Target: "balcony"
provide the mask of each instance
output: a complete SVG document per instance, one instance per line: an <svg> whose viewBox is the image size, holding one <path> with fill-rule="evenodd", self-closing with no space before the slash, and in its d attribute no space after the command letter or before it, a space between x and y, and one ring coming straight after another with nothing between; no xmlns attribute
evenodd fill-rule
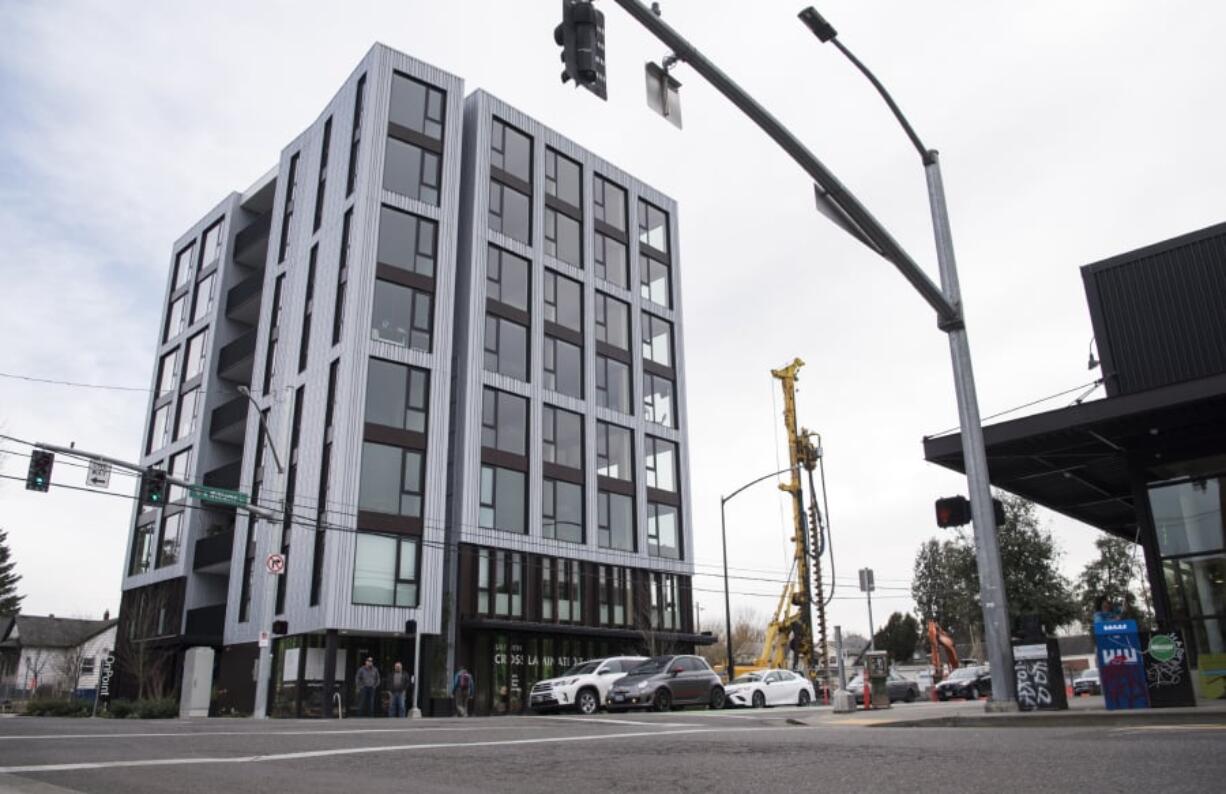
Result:
<svg viewBox="0 0 1226 794"><path fill-rule="evenodd" d="M266 259L271 219L270 215L266 214L261 216L239 232L236 236L234 260L241 265L254 268L263 268Z"/></svg>
<svg viewBox="0 0 1226 794"><path fill-rule="evenodd" d="M249 385L251 380L258 331L254 328L223 347L218 356L218 375L226 380L245 385Z"/></svg>
<svg viewBox="0 0 1226 794"><path fill-rule="evenodd" d="M213 469L205 473L203 477L203 484L207 486L236 490L240 487L242 463L240 459Z"/></svg>
<svg viewBox="0 0 1226 794"><path fill-rule="evenodd" d="M193 570L198 573L228 575L233 548L234 534L232 530L200 538L196 543L194 555Z"/></svg>
<svg viewBox="0 0 1226 794"><path fill-rule="evenodd" d="M235 445L243 444L246 428L246 423L250 403L247 397L239 395L213 410L211 415L209 429L209 438L214 441Z"/></svg>
<svg viewBox="0 0 1226 794"><path fill-rule="evenodd" d="M190 642L204 644L220 644L223 638L226 613L226 604L222 604L202 607L186 611L186 617L184 635Z"/></svg>
<svg viewBox="0 0 1226 794"><path fill-rule="evenodd" d="M225 311L228 318L253 327L258 322L264 276L262 272L257 272L240 282L228 291Z"/></svg>

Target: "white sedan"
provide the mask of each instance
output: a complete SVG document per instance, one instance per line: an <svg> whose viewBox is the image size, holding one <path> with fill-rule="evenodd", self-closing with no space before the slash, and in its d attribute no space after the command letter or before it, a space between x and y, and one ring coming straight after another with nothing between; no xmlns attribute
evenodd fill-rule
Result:
<svg viewBox="0 0 1226 794"><path fill-rule="evenodd" d="M812 683L803 677L788 670L776 669L769 669L749 673L739 676L725 688L727 704L731 706L751 706L755 708L778 705L795 705L804 706L814 701L815 691Z"/></svg>

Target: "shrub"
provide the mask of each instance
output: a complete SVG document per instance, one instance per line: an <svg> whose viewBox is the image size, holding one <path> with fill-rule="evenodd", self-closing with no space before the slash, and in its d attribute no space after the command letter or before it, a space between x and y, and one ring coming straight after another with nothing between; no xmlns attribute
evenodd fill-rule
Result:
<svg viewBox="0 0 1226 794"><path fill-rule="evenodd" d="M79 700L69 699L35 698L26 704L25 714L29 716L72 717L85 717L90 716L92 709L92 704Z"/></svg>
<svg viewBox="0 0 1226 794"><path fill-rule="evenodd" d="M142 719L171 719L179 717L179 703L177 699L168 697L167 698L149 699L136 701L131 717Z"/></svg>

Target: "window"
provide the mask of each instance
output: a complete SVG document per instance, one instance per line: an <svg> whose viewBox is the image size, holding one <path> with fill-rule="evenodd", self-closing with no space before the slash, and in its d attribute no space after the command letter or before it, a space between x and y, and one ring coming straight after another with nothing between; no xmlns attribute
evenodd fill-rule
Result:
<svg viewBox="0 0 1226 794"><path fill-rule="evenodd" d="M189 391L179 398L179 402L176 426L174 437L176 441L187 436L195 430L197 417L203 400L200 389L196 388Z"/></svg>
<svg viewBox="0 0 1226 794"><path fill-rule="evenodd" d="M340 252L338 268L338 276L334 309L332 343L334 345L339 343L343 326L344 307L347 279L347 269L351 238L351 228L353 209L351 208L345 212L343 217Z"/></svg>
<svg viewBox="0 0 1226 794"><path fill-rule="evenodd" d="M393 267L430 278L434 276L436 249L436 224L432 221L384 205L381 209L377 259L379 264Z"/></svg>
<svg viewBox="0 0 1226 794"><path fill-rule="evenodd" d="M173 391L176 387L178 371L178 348L162 356L159 363L158 376L157 396L160 397Z"/></svg>
<svg viewBox="0 0 1226 794"><path fill-rule="evenodd" d="M194 324L207 316L213 304L213 295L216 278L216 273L211 273L196 284L195 299L191 322Z"/></svg>
<svg viewBox="0 0 1226 794"><path fill-rule="evenodd" d="M599 476L633 482L633 434L630 429L604 422L597 422L596 430L597 438L597 472Z"/></svg>
<svg viewBox="0 0 1226 794"><path fill-rule="evenodd" d="M164 330L163 341L167 341L178 334L183 330L186 317L186 313L188 296L185 294L173 300L167 314L166 326Z"/></svg>
<svg viewBox="0 0 1226 794"><path fill-rule="evenodd" d="M189 338L187 345L185 365L183 378L185 382L203 373L206 355L206 349L209 333L208 328Z"/></svg>
<svg viewBox="0 0 1226 794"><path fill-rule="evenodd" d="M598 175L594 177L593 194L593 206L595 219L621 231L626 231L626 191Z"/></svg>
<svg viewBox="0 0 1226 794"><path fill-rule="evenodd" d="M677 445L670 441L649 436L645 436L645 457L646 479L648 487L670 492L677 492Z"/></svg>
<svg viewBox="0 0 1226 794"><path fill-rule="evenodd" d="M555 323L578 333L582 333L582 285L577 282L546 268L544 286L544 312L546 321Z"/></svg>
<svg viewBox="0 0 1226 794"><path fill-rule="evenodd" d="M522 603L523 589L522 583L523 565L523 557L521 553L487 549L478 549L478 588L477 609L480 614L490 614L507 617L523 617Z"/></svg>
<svg viewBox="0 0 1226 794"><path fill-rule="evenodd" d="M216 223L204 232L203 239L200 269L204 270L218 260L220 252L221 238L224 222L224 218Z"/></svg>
<svg viewBox="0 0 1226 794"><path fill-rule="evenodd" d="M543 461L575 469L583 469L583 416L549 405L544 405L542 416Z"/></svg>
<svg viewBox="0 0 1226 794"><path fill-rule="evenodd" d="M544 586L542 592L542 616L551 622L556 611L557 621L582 623L582 589L581 585L582 573L580 560L546 559L542 561L542 577Z"/></svg>
<svg viewBox="0 0 1226 794"><path fill-rule="evenodd" d="M484 369L523 381L528 381L528 365L527 328L511 321L487 314L485 325L484 356Z"/></svg>
<svg viewBox="0 0 1226 794"><path fill-rule="evenodd" d="M390 136L387 141L383 182L383 188L438 207L441 185L441 156L414 144Z"/></svg>
<svg viewBox="0 0 1226 794"><path fill-rule="evenodd" d="M644 300L648 300L665 307L671 308L670 265L648 257L640 256L640 269L641 295Z"/></svg>
<svg viewBox="0 0 1226 794"><path fill-rule="evenodd" d="M633 577L630 569L619 567L601 565L599 569L598 578L600 611L599 616L600 626L620 626L633 624L635 617L633 603Z"/></svg>
<svg viewBox="0 0 1226 794"><path fill-rule="evenodd" d="M629 327L629 306L625 303L610 297L597 291L595 302L595 315L596 339L617 348L628 351L630 346Z"/></svg>
<svg viewBox="0 0 1226 794"><path fill-rule="evenodd" d="M593 260L597 277L624 289L629 289L627 250L625 244L596 231L594 238Z"/></svg>
<svg viewBox="0 0 1226 794"><path fill-rule="evenodd" d="M644 415L647 421L654 422L669 427L676 427L673 409L673 384L671 380L645 372L643 385Z"/></svg>
<svg viewBox="0 0 1226 794"><path fill-rule="evenodd" d="M483 392L482 413L482 446L521 456L526 455L527 421L528 401L524 398L505 392L485 387Z"/></svg>
<svg viewBox="0 0 1226 794"><path fill-rule="evenodd" d="M129 568L129 575L135 575L147 572L152 565L152 558L154 549L153 536L156 524L148 523L137 527L134 531L132 553Z"/></svg>
<svg viewBox="0 0 1226 794"><path fill-rule="evenodd" d="M580 347L547 335L544 339L544 388L549 389L579 399L583 398L582 353Z"/></svg>
<svg viewBox="0 0 1226 794"><path fill-rule="evenodd" d="M436 140L441 140L443 136L444 110L444 92L437 88L399 73L394 73L392 83L389 122L404 127Z"/></svg>
<svg viewBox="0 0 1226 794"><path fill-rule="evenodd" d="M169 402L156 408L152 418L149 438L145 454L150 454L166 445L172 404Z"/></svg>
<svg viewBox="0 0 1226 794"><path fill-rule="evenodd" d="M190 482L192 477L192 450L189 448L170 456L168 473L170 477ZM181 486L171 484L168 502L178 502L187 498L187 490Z"/></svg>
<svg viewBox="0 0 1226 794"><path fill-rule="evenodd" d="M668 216L664 211L644 200L640 199L638 216L639 236L640 245L645 244L666 255L669 251Z"/></svg>
<svg viewBox="0 0 1226 794"><path fill-rule="evenodd" d="M359 503L359 509L388 514L420 518L422 511L424 469L424 453L417 451L371 442L363 442Z"/></svg>
<svg viewBox="0 0 1226 794"><path fill-rule="evenodd" d="M1226 477L1201 476L1183 482L1154 484L1149 487L1149 500L1153 516L1159 550L1162 556L1198 554L1221 550L1226 544L1226 523L1223 518L1226 501Z"/></svg>
<svg viewBox="0 0 1226 794"><path fill-rule="evenodd" d="M85 656L81 658L80 673L82 676L93 675L96 670L96 656Z"/></svg>
<svg viewBox="0 0 1226 794"><path fill-rule="evenodd" d="M529 275L531 263L527 260L491 245L488 249L487 264L487 298L503 303L523 311L529 311Z"/></svg>
<svg viewBox="0 0 1226 794"><path fill-rule="evenodd" d="M194 241L178 253L175 259L172 281L172 291L180 287L188 281L192 271L192 258L195 251L195 244Z"/></svg>
<svg viewBox="0 0 1226 794"><path fill-rule="evenodd" d="M282 309L283 286L286 275L283 271L275 280L272 301L270 309L270 320L265 355L262 391L267 396L270 392L273 380L277 367L276 348L280 333L280 320Z"/></svg>
<svg viewBox="0 0 1226 794"><path fill-rule="evenodd" d="M543 483L542 531L545 538L574 543L584 543L583 508L583 487L577 484L549 479L545 479Z"/></svg>
<svg viewBox="0 0 1226 794"><path fill-rule="evenodd" d="M286 191L284 202L278 258L278 262L283 262L286 257L289 247L297 184L297 168L299 160L299 153L294 153L290 159L286 181Z"/></svg>
<svg viewBox="0 0 1226 794"><path fill-rule="evenodd" d="M318 254L318 244L311 246L308 262L308 269L304 302L303 318L300 339L298 369L300 373L305 370L309 359L310 336L312 325L313 304Z"/></svg>
<svg viewBox="0 0 1226 794"><path fill-rule="evenodd" d="M503 234L526 244L531 245L531 204L529 196L491 179L489 203L489 225L492 230Z"/></svg>
<svg viewBox="0 0 1226 794"><path fill-rule="evenodd" d="M357 170L357 156L360 144L361 130L361 124L364 107L364 92L366 80L366 75L362 75L358 80L356 85L354 109L353 115L346 190L346 196L352 194L356 182Z"/></svg>
<svg viewBox="0 0 1226 794"><path fill-rule="evenodd" d="M159 568L175 564L178 560L181 540L181 528L183 513L177 512L163 518L156 565Z"/></svg>
<svg viewBox="0 0 1226 794"><path fill-rule="evenodd" d="M400 346L430 352L432 340L432 297L430 293L381 279L376 279L372 312L371 338Z"/></svg>
<svg viewBox="0 0 1226 794"><path fill-rule="evenodd" d="M551 148L545 148L545 182L546 194L562 201L577 209L582 208L581 189L581 165Z"/></svg>
<svg viewBox="0 0 1226 794"><path fill-rule="evenodd" d="M649 556L676 559L681 559L680 539L677 509L670 505L649 502L647 513L648 526L647 530L648 550Z"/></svg>
<svg viewBox="0 0 1226 794"><path fill-rule="evenodd" d="M666 629L675 629L680 628L680 613L677 595L677 579L674 575L657 573L652 573L651 578L651 628Z"/></svg>
<svg viewBox="0 0 1226 794"><path fill-rule="evenodd" d="M652 361L665 367L672 367L672 323L648 313L642 313L642 341L643 359Z"/></svg>
<svg viewBox="0 0 1226 794"><path fill-rule="evenodd" d="M583 267L581 237L581 225L579 221L551 207L546 207L544 214L545 253L577 267Z"/></svg>
<svg viewBox="0 0 1226 794"><path fill-rule="evenodd" d="M313 232L317 232L321 225L325 198L329 153L331 141L332 120L330 116L325 122L321 143L319 168L313 220Z"/></svg>
<svg viewBox="0 0 1226 794"><path fill-rule="evenodd" d="M523 472L489 465L482 465L480 473L480 499L479 524L481 528L492 529L521 534L526 533L526 479Z"/></svg>
<svg viewBox="0 0 1226 794"><path fill-rule="evenodd" d="M491 137L491 167L499 169L509 175L526 183L531 183L532 141L530 137L495 117L492 124Z"/></svg>
<svg viewBox="0 0 1226 794"><path fill-rule="evenodd" d="M377 358L371 358L369 364L366 394L365 417L366 422L422 433L426 431L429 382L429 373L424 370ZM334 381L330 381L330 394L334 394Z"/></svg>
<svg viewBox="0 0 1226 794"><path fill-rule="evenodd" d="M633 498L627 495L599 491L598 496L598 545L603 548L634 552L636 548L636 539L634 525L634 507Z"/></svg>
<svg viewBox="0 0 1226 794"><path fill-rule="evenodd" d="M597 403L601 406L629 415L632 409L630 396L631 392L630 369L625 363L600 355L596 355L596 381Z"/></svg>
<svg viewBox="0 0 1226 794"><path fill-rule="evenodd" d="M356 535L356 541L352 596L352 603L366 605L408 607L418 607L419 540L414 537L388 535L359 531Z"/></svg>

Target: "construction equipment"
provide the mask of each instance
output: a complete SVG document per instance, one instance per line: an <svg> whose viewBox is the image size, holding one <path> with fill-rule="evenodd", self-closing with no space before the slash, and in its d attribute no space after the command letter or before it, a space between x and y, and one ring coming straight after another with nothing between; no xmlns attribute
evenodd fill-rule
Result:
<svg viewBox="0 0 1226 794"><path fill-rule="evenodd" d="M942 664L940 651L943 650L951 672L959 668L959 659L952 637L939 626L936 621L929 619L927 623L927 631L931 654L930 658L933 669L933 688L942 680Z"/></svg>

